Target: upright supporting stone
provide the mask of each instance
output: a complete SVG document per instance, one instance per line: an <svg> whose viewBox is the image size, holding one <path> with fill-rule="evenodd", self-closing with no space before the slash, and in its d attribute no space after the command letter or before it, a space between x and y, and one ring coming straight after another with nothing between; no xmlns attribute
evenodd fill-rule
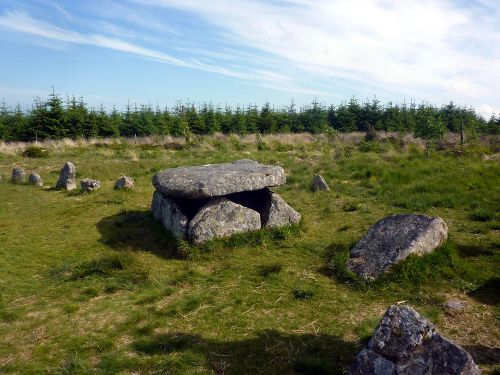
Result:
<svg viewBox="0 0 500 375"><path fill-rule="evenodd" d="M44 186L43 185L43 181L40 175L34 172L33 172L29 174L28 181L31 186L32 185L40 187Z"/></svg>
<svg viewBox="0 0 500 375"><path fill-rule="evenodd" d="M218 197L213 199L203 207L199 211L189 224L188 233L189 240L195 244L201 243L215 238L226 237L234 234L257 230L261 228L261 218L258 212L230 201L224 197Z"/></svg>
<svg viewBox="0 0 500 375"><path fill-rule="evenodd" d="M16 184L21 184L25 182L25 173L24 169L18 168L14 168L12 171L12 182Z"/></svg>
<svg viewBox="0 0 500 375"><path fill-rule="evenodd" d="M159 191L154 191L151 209L154 217L162 222L163 226L177 238L185 239L187 235L188 224L189 220L185 213L181 209L174 201Z"/></svg>
<svg viewBox="0 0 500 375"><path fill-rule="evenodd" d="M277 194L271 191L270 192L269 206L263 218L263 226L267 228L275 228L285 226L285 225L296 224L301 221L301 215L290 206Z"/></svg>
<svg viewBox="0 0 500 375"><path fill-rule="evenodd" d="M66 162L62 169L61 168L60 176L56 184L56 189L64 189L69 191L77 188L76 181L76 170L75 165L71 162Z"/></svg>

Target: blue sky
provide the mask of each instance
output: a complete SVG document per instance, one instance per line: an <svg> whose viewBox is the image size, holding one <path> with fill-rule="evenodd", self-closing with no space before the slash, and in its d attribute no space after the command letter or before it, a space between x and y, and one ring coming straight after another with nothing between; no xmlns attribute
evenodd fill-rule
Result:
<svg viewBox="0 0 500 375"><path fill-rule="evenodd" d="M132 102L171 105L177 100L236 104L263 103L267 100L277 105L289 104L291 99L300 104L310 102L315 98L323 102L337 104L353 95L361 99L376 97L384 102L423 101L439 104L452 100L459 104L473 106L486 116L500 110L500 0L417 0L239 0L85 0L22 0L0 0L0 95L8 104L30 104L34 96L47 96L53 85L60 94L83 96L90 105L119 106Z"/></svg>

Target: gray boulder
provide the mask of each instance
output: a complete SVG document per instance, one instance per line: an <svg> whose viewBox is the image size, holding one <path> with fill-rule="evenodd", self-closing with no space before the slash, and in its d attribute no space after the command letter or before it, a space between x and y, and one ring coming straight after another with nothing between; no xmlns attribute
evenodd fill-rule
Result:
<svg viewBox="0 0 500 375"><path fill-rule="evenodd" d="M269 228L274 228L297 223L301 221L301 215L290 206L277 194L271 191L270 192L269 207L263 219L263 226Z"/></svg>
<svg viewBox="0 0 500 375"><path fill-rule="evenodd" d="M229 236L234 234L257 230L261 228L261 218L258 212L233 202L224 197L219 197L211 200L204 206L199 211L194 217L189 224L188 231L188 237L191 243L197 244L217 238Z"/></svg>
<svg viewBox="0 0 500 375"><path fill-rule="evenodd" d="M64 189L69 191L77 188L76 181L76 169L74 164L70 162L66 162L62 169L61 169L59 178L56 184L56 189Z"/></svg>
<svg viewBox="0 0 500 375"><path fill-rule="evenodd" d="M80 181L81 189L86 192L91 192L100 189L101 186L100 181L92 179L86 178L87 179L83 179Z"/></svg>
<svg viewBox="0 0 500 375"><path fill-rule="evenodd" d="M187 237L187 232L189 220L185 213L181 209L177 203L172 199L157 191L155 191L153 197L151 208L153 215L156 219L161 221L165 228L177 238L183 239Z"/></svg>
<svg viewBox="0 0 500 375"><path fill-rule="evenodd" d="M425 215L407 214L387 217L374 224L350 252L350 258L347 262L348 268L366 280L373 280L388 270L393 265L403 260L411 254L422 255L431 252L447 239L447 227L444 221L438 217L430 217Z"/></svg>
<svg viewBox="0 0 500 375"><path fill-rule="evenodd" d="M221 196L233 193L258 190L267 187L278 186L284 184L286 180L283 168L276 166L262 165L256 162L249 160L241 160L231 163L217 164L211 165L187 167L173 168L157 173L153 178L153 184L157 190L168 196L196 199L203 198Z"/></svg>
<svg viewBox="0 0 500 375"><path fill-rule="evenodd" d="M124 176L122 176L116 181L114 189L130 189L134 187L134 179L130 177Z"/></svg>
<svg viewBox="0 0 500 375"><path fill-rule="evenodd" d="M313 191L329 191L330 189L324 178L321 175L317 174L319 175L315 175L312 182L312 187Z"/></svg>
<svg viewBox="0 0 500 375"><path fill-rule="evenodd" d="M16 184L21 184L25 182L25 173L24 169L20 168L13 168L12 173L12 182Z"/></svg>
<svg viewBox="0 0 500 375"><path fill-rule="evenodd" d="M42 187L43 185L43 181L40 175L34 172L33 172L29 174L28 181L31 186L32 185Z"/></svg>
<svg viewBox="0 0 500 375"><path fill-rule="evenodd" d="M432 324L409 306L399 306L393 305L388 309L375 331L367 346L358 354L355 361L349 370L349 375L464 375L477 375L481 372L470 355L464 349L443 337L437 332Z"/></svg>

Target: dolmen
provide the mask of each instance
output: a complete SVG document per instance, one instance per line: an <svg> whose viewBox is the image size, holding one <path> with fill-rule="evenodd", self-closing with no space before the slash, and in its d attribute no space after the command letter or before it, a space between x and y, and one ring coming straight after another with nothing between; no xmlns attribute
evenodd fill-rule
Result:
<svg viewBox="0 0 500 375"><path fill-rule="evenodd" d="M251 160L239 160L231 163L215 164L167 169L156 174L152 181L155 188L151 209L154 217L162 222L166 229L178 238L189 240L194 245L217 238L264 228L274 228L299 222L302 216L292 208L277 194L269 188L283 185L286 181L283 168L277 166L263 165Z"/></svg>
<svg viewBox="0 0 500 375"><path fill-rule="evenodd" d="M477 375L482 374L468 352L456 344L441 336L436 330L434 325L409 306L401 305L393 305L388 309L365 348L360 352L349 370L348 375L464 375Z"/></svg>
<svg viewBox="0 0 500 375"><path fill-rule="evenodd" d="M391 268L394 264L398 263L411 255L423 255L431 252L443 243L447 238L448 229L446 224L440 217L432 217L421 214L401 214L387 217L379 221L371 227L365 235L353 248L350 252L350 256L347 262L347 268L365 280L370 281L376 279Z"/></svg>

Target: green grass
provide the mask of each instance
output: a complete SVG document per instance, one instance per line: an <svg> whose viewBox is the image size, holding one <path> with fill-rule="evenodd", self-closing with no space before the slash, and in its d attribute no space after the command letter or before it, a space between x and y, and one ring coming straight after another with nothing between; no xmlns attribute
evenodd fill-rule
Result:
<svg viewBox="0 0 500 375"><path fill-rule="evenodd" d="M481 156L489 150L470 148L459 157L449 151L429 152L405 144L366 142L358 146L322 141L293 145L276 141L252 145L233 138L224 143L216 139L194 140L190 145L130 146L118 142L49 152L43 158L0 154L0 175L9 176L14 165L38 172L47 186L53 186L65 161L75 162L79 176L100 179L103 188L89 195L0 182L0 373L45 374L235 374L250 373L343 374L362 345L366 342L388 305L405 300L436 323L441 332L465 347L481 345L492 350L500 346L498 293L500 256L499 245L500 165ZM229 161L244 157L285 167L288 184L275 190L304 216L300 225L269 231L263 230L193 247L170 237L148 212L152 195L151 176L158 171L169 167ZM442 216L449 228L449 242L425 257L411 257L374 283L363 283L344 267L349 250L371 225L386 215L413 212ZM448 317L440 305L448 298L467 299L466 316ZM315 173L323 174L332 191L314 194L309 187ZM134 178L136 187L130 191L113 191L114 180L125 174ZM496 366L495 360L477 358L486 374Z"/></svg>

